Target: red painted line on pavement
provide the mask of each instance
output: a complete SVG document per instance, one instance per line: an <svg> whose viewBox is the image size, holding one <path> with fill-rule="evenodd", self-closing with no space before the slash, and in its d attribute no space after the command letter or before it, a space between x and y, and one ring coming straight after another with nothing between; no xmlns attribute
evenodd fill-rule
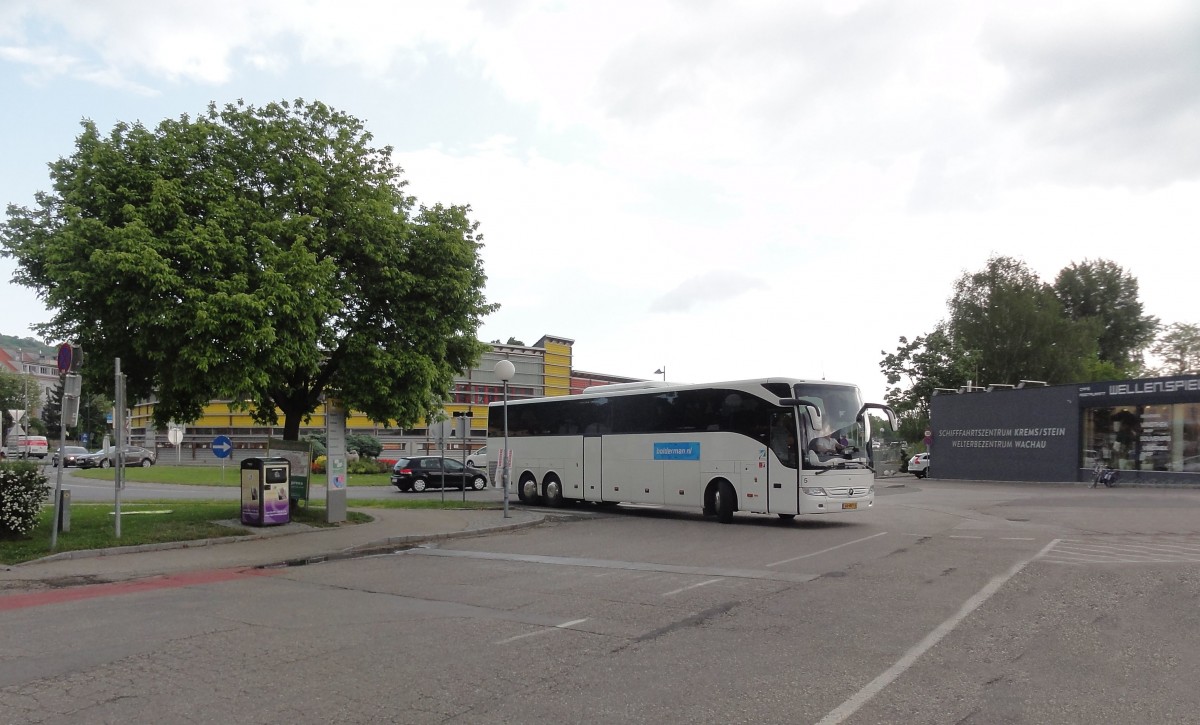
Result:
<svg viewBox="0 0 1200 725"><path fill-rule="evenodd" d="M222 569L190 572L138 580L90 585L12 595L0 597L0 612L103 597L117 596L150 591L216 583L260 576L270 576L277 572L261 569Z"/></svg>

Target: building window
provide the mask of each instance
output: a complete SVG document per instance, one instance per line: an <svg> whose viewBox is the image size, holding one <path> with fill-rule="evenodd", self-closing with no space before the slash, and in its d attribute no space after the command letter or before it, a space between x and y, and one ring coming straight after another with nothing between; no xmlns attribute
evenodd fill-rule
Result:
<svg viewBox="0 0 1200 725"><path fill-rule="evenodd" d="M1200 472L1200 403L1169 404L1086 408L1083 413L1083 449L1080 460L1084 467L1091 467L1098 463L1122 470L1179 472Z"/></svg>

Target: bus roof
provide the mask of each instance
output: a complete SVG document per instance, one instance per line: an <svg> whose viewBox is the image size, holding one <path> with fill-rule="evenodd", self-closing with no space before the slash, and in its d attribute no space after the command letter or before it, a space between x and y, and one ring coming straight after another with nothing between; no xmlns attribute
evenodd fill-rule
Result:
<svg viewBox="0 0 1200 725"><path fill-rule="evenodd" d="M608 395L633 395L639 393L652 393L669 392L675 390L689 390L730 387L731 388L752 389L775 383L783 383L790 387L795 384L814 385L833 388L858 388L852 383L822 380L810 380L782 377L762 378L690 384L673 383L661 381L644 381L606 385L596 385L587 387L579 395L509 399L509 405L540 401L549 401ZM493 401L490 406L503 406L503 401Z"/></svg>

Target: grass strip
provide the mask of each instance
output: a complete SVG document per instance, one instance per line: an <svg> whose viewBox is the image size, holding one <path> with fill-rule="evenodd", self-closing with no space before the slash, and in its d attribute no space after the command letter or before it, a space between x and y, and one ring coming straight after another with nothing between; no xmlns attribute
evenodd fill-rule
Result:
<svg viewBox="0 0 1200 725"><path fill-rule="evenodd" d="M206 465L186 466L157 465L150 467L126 467L126 480L132 482L236 487L240 485L240 468L230 465L225 467ZM348 474L347 486L390 486L390 474L353 474ZM71 469L70 474L76 477L95 480L114 481L114 472L112 468L94 469ZM325 474L310 476L310 485L325 485L327 481ZM47 468L47 476L53 481L55 473L53 468Z"/></svg>
<svg viewBox="0 0 1200 725"><path fill-rule="evenodd" d="M71 531L59 533L55 552L50 551L52 504L43 508L37 525L28 536L16 538L0 538L0 564L17 564L61 552L251 535L240 524L240 501L157 500L122 503L121 537L116 539L113 504L109 503L72 503L70 509ZM373 499L348 501L350 508L430 509L496 509L499 505L493 502L448 499L444 502L437 500L411 499L405 500ZM325 523L326 509L322 506L307 506L292 510L292 521L320 527L345 525ZM356 511L347 511L347 525L372 521L372 516ZM234 522L232 526L219 522Z"/></svg>

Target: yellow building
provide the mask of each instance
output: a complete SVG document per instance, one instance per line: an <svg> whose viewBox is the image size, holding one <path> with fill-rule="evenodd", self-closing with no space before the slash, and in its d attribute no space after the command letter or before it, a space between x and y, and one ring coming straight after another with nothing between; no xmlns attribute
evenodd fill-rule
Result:
<svg viewBox="0 0 1200 725"><path fill-rule="evenodd" d="M469 415L469 433L464 444L471 450L483 445L487 430L487 405L503 398L503 383L494 376L494 365L503 358L515 364L516 372L508 387L509 399L567 395L572 394L573 356L573 339L546 334L531 346L493 343L477 365L456 378L444 410L445 418L453 420L455 413ZM228 401L212 401L199 419L186 425L180 459L211 461L210 445L216 436L228 435L238 448L263 449L269 437L279 437L281 429L256 425L247 411L232 410ZM431 430L432 420L411 429L384 428L351 411L347 419L348 432L373 435L383 443L386 455L422 452L436 448L436 428ZM151 428L153 401L133 406L131 420L131 441L150 447L168 445L165 431ZM301 429L301 437L325 430L325 413L319 408ZM464 442L455 434L447 446L448 450L462 450ZM635 380L616 376L603 376L614 382Z"/></svg>

